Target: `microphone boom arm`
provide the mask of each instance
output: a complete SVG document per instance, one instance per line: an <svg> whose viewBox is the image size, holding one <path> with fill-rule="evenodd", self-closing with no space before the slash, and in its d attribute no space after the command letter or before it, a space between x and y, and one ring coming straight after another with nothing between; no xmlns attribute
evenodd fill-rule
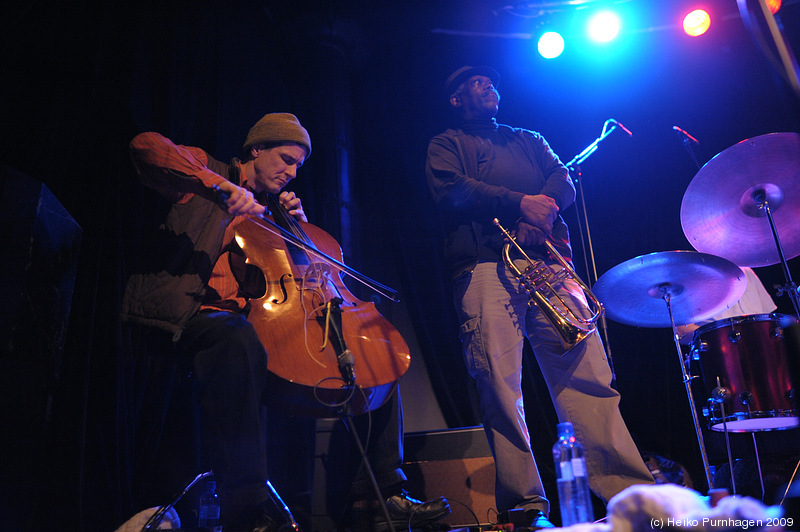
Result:
<svg viewBox="0 0 800 532"><path fill-rule="evenodd" d="M586 159L596 151L602 141L615 130L617 126L624 130L627 134L632 136L632 133L614 119L608 119L604 124L600 137L597 138L581 152L566 164L567 168L571 169L578 165L582 164ZM609 123L612 126L609 128Z"/></svg>

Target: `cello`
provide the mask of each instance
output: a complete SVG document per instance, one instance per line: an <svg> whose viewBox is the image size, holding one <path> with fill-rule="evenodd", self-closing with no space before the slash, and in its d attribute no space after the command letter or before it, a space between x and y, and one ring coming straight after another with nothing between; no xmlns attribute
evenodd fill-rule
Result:
<svg viewBox="0 0 800 532"><path fill-rule="evenodd" d="M267 401L294 414L315 417L337 417L345 403L352 415L361 414L377 408L387 401L410 365L409 348L401 335L377 310L374 303L358 300L343 283L343 275L348 274L380 291L384 287L359 274L342 263L343 252L337 241L321 228L292 218L271 193L267 202L271 213L262 217L248 217L235 227L235 237L246 258L246 263L259 268L267 282L263 297L250 300L251 308L248 317L268 354L268 376Z"/></svg>

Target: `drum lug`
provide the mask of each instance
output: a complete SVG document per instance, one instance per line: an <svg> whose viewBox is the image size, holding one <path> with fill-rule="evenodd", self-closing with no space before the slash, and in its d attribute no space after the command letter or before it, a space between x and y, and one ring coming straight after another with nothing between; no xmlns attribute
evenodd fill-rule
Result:
<svg viewBox="0 0 800 532"><path fill-rule="evenodd" d="M753 399L753 394L748 391L744 391L739 394L739 398L742 404L747 405L749 405Z"/></svg>
<svg viewBox="0 0 800 532"><path fill-rule="evenodd" d="M708 352L708 343L705 341L699 341L694 344L690 352L693 360L697 361L700 360L700 353Z"/></svg>
<svg viewBox="0 0 800 532"><path fill-rule="evenodd" d="M731 343L738 343L741 339L741 332L737 330L731 330L728 334L728 338Z"/></svg>

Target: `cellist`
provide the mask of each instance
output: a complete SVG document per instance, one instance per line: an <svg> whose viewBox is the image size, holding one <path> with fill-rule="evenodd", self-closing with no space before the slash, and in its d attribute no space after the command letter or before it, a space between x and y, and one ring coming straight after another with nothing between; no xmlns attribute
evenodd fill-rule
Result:
<svg viewBox="0 0 800 532"><path fill-rule="evenodd" d="M311 152L310 136L294 115L288 113L270 113L261 118L246 134L243 157L224 164L198 148L179 145L155 132L138 134L130 144L133 162L142 183L161 193L172 205L160 229L162 240L153 248L164 255L155 258L160 266L129 277L122 308L122 319L169 332L180 355L188 360L196 383L199 415L203 426L201 448L203 464L214 470L222 500L222 516L226 532L277 530L282 519L271 502L268 486L267 447L263 397L267 380L267 353L247 318L250 297L257 297L258 288L246 274L245 259L234 238L234 227L247 217L265 215L264 194L277 195L281 204L295 220L307 221L300 199L293 192L284 191ZM402 470L402 410L398 392L382 407L372 412L374 427L385 427L383 434L374 434L366 448L392 521L419 526L446 516L451 511L443 497L425 503L412 498L402 489L406 478ZM292 440L291 445L303 447L309 463L314 463L314 440L306 441ZM365 491L355 496L371 498L365 481ZM375 423L376 417L390 422Z"/></svg>

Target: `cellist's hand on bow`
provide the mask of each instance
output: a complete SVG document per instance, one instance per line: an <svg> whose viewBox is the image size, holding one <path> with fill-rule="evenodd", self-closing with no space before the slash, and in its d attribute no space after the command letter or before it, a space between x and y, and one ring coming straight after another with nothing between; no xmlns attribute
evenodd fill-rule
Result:
<svg viewBox="0 0 800 532"><path fill-rule="evenodd" d="M222 193L226 196L224 202L227 208L227 212L236 216L245 215L261 215L266 212L266 208L255 200L253 193L248 189L236 185L228 181L224 181L217 186Z"/></svg>
<svg viewBox="0 0 800 532"><path fill-rule="evenodd" d="M279 202L287 211L291 216L300 221L305 222L309 222L303 210L300 198L298 198L294 192L282 191L279 196Z"/></svg>

